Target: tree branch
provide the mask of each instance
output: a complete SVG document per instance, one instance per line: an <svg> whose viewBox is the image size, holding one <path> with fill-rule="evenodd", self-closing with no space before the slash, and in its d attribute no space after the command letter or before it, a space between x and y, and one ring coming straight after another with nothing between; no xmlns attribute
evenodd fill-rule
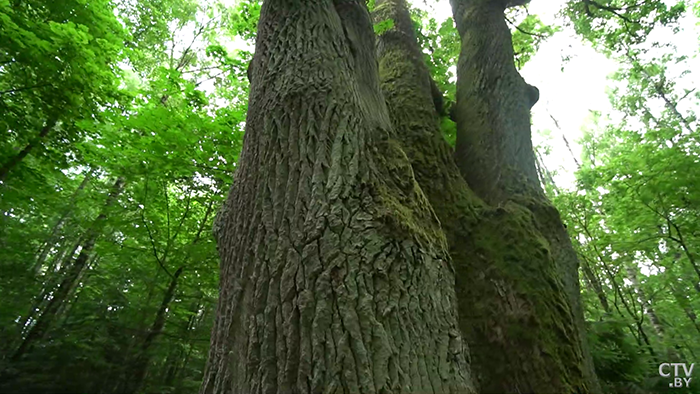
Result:
<svg viewBox="0 0 700 394"><path fill-rule="evenodd" d="M547 36L537 33L530 32L525 30L521 28L513 22L506 16L505 19L508 23L521 33L532 36L537 37L542 39L546 39L548 37Z"/></svg>

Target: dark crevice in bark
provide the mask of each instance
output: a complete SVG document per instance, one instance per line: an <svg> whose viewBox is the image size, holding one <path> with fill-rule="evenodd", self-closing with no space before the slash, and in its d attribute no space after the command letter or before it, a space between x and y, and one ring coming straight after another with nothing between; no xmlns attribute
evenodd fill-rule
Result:
<svg viewBox="0 0 700 394"><path fill-rule="evenodd" d="M426 194L446 233L455 269L461 328L469 342L474 370L484 393L521 392L596 392L596 383L587 376L582 342L583 328L578 325L556 261L558 245L552 245L542 234L543 228L529 207L506 199L514 190L522 192L535 190L527 176L521 176L523 166L531 161L535 186L537 182L529 133L529 107L534 100L531 89L528 101L526 85L518 75L511 77L522 89L518 110L527 115L527 129L520 130L524 135L505 134L493 136L487 117L500 115L503 128L513 124L512 114L498 114L500 105L508 104L511 91L485 80L479 92L487 104L493 95L506 92L505 103L494 102L490 112L484 113L483 146L471 145L478 157L468 166L477 193L472 192L453 161L451 149L440 134L438 118L433 107L429 75L425 64L416 55L419 51L404 2L397 0L377 1L375 23L391 17L395 26L379 37L380 78L398 140L411 162L417 181ZM481 181L482 171L501 171L494 164L496 154L510 157L511 174L493 174L486 184ZM471 37L494 46L511 45L508 31L501 36ZM501 65L491 57L489 65L499 73L513 58L501 55ZM465 122L462 105L469 101L459 99L455 114L459 122ZM490 142L501 144L499 153L491 151ZM518 147L509 146L505 137L517 139ZM528 149L530 157L517 157L517 153Z"/></svg>
<svg viewBox="0 0 700 394"><path fill-rule="evenodd" d="M230 195L216 218L215 230L221 262L220 298L201 393L309 393L332 392L359 393L401 392L408 393L473 393L466 351L457 325L453 276L441 227L416 181L405 154L390 136L393 132L379 86L372 25L363 1L267 1L262 6L255 53L251 67L251 87L244 145Z"/></svg>

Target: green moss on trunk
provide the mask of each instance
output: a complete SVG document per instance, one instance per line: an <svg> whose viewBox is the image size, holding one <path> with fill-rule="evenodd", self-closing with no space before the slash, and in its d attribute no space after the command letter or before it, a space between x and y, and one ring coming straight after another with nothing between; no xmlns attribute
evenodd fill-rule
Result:
<svg viewBox="0 0 700 394"><path fill-rule="evenodd" d="M410 160L417 181L437 215L447 238L455 270L460 326L469 343L473 369L478 379L481 393L521 392L526 393L586 393L591 391L583 371L584 364L579 333L548 239L543 236L531 211L520 203L508 202L493 206L479 198L466 184L454 162L451 149L440 133L439 121L432 102L429 75L423 61L415 56L418 46L406 22L409 18L403 0L387 0L378 3L375 22L388 18L396 20L395 26L380 36L378 45L380 79L398 141ZM476 173L483 169L475 167L471 170Z"/></svg>
<svg viewBox="0 0 700 394"><path fill-rule="evenodd" d="M262 7L255 55L251 68L252 81L245 140L233 187L217 221L217 241L221 257L221 291L209 358L203 379L202 394L241 393L475 393L457 320L454 282L445 237L425 195L416 182L409 161L399 145L389 137L394 132L379 88L372 25L363 1L322 1L266 0Z"/></svg>

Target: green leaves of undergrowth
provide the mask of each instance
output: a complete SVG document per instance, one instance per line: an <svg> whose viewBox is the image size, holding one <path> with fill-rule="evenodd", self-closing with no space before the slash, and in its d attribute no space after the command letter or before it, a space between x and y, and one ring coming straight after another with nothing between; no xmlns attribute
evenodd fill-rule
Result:
<svg viewBox="0 0 700 394"><path fill-rule="evenodd" d="M211 223L233 175L241 146L247 103L248 82L246 72L259 8L259 3L240 4L233 8L184 0L124 2L14 2L0 1L0 140L0 165L15 161L0 186L0 268L4 273L0 287L0 352L7 361L24 341L34 341L29 351L12 364L0 391L81 392L113 392L139 373L136 366L149 370L140 387L147 392L184 392L196 388L208 348L209 331L218 284L218 258L211 234ZM69 289L56 313L44 313L61 283L84 250L90 258L76 280L68 283ZM51 327L43 337L27 339L27 335L39 321ZM117 200L107 204L106 198L119 178L126 180ZM178 268L182 268L172 299L166 302L165 294ZM45 136L39 131L53 115L58 120ZM158 315L165 316L165 325L158 329ZM17 154L29 146L28 155ZM105 225L94 225L101 216ZM95 247L87 246L94 235Z"/></svg>

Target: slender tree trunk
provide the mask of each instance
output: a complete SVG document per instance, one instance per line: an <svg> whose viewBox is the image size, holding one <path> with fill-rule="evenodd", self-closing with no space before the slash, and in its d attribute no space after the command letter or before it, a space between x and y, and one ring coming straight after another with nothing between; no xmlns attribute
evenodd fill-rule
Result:
<svg viewBox="0 0 700 394"><path fill-rule="evenodd" d="M535 152L536 154L536 167L538 173L538 177L542 186L548 186L552 187L553 191L554 191L555 195L559 194L559 190L557 187L552 174L544 164L544 160L539 152Z"/></svg>
<svg viewBox="0 0 700 394"><path fill-rule="evenodd" d="M70 240L64 239L63 243L60 247L58 252L53 258L50 266L45 273L40 293L33 299L33 302L22 322L21 327L22 336L26 335L26 332L31 328L32 322L36 316L45 306L49 294L57 285L60 281L63 274L60 270L63 260L72 260L72 255L66 256L69 250L74 251L79 247L81 240Z"/></svg>
<svg viewBox="0 0 700 394"><path fill-rule="evenodd" d="M700 266L696 260L694 252L690 248L687 243L684 237L684 233L681 231L680 226L677 225L667 217L666 219L668 223L669 229L668 239L669 239L677 243L687 258L688 261L697 276L697 280L693 281L694 286L697 291L700 292ZM671 235L674 228L676 231L676 235L675 237Z"/></svg>
<svg viewBox="0 0 700 394"><path fill-rule="evenodd" d="M63 303L57 312L57 315L62 317L62 321L58 325L59 327L65 325L70 317L70 311L77 303L82 293L78 287L89 278L89 271L93 269L100 261L100 255L93 255L79 275L69 292L67 298L71 298L71 300Z"/></svg>
<svg viewBox="0 0 700 394"><path fill-rule="evenodd" d="M34 272L38 274L43 267L48 254L55 245L59 234L63 227L74 211L76 199L79 194L87 185L91 178L91 173L87 173L83 178L82 182L73 193L68 202L68 205L64 212L54 226L50 235L40 249L35 263Z"/></svg>
<svg viewBox="0 0 700 394"><path fill-rule="evenodd" d="M628 316L635 324L637 335L633 334L637 340L638 344L642 346L642 340L649 353L656 362L656 353L650 342L642 324L642 320L637 315L634 309L630 304L630 302L636 302L633 300L627 301L625 296L613 272L606 262L603 255L593 243L592 246L593 250L600 263L600 265L609 281L616 297L614 305L620 316L626 315L618 308L617 299L619 299L623 306ZM585 223L579 223L588 238L589 242L593 242L593 237Z"/></svg>
<svg viewBox="0 0 700 394"><path fill-rule="evenodd" d="M649 317L649 321L657 337L666 348L666 353L672 361L681 361L684 359L679 351L683 350L678 345L674 345L671 343L665 342L666 336L666 332L665 328L652 304L652 300L648 298L643 288L642 287L637 274L638 269L636 263L633 262L625 267L628 278L632 284L634 292L640 300L642 304L643 312Z"/></svg>
<svg viewBox="0 0 700 394"><path fill-rule="evenodd" d="M166 315L175 294L176 287L179 279L184 269L184 265L179 267L172 276L155 317L146 337L139 346L135 360L131 363L132 365L129 373L125 376L123 393L130 394L138 392L141 387L148 372L149 363L151 359L149 350L154 342L162 334L166 321ZM213 209L213 201L207 205L207 209L193 240L191 245L196 245L199 241ZM190 256L186 256L183 260L187 261Z"/></svg>
<svg viewBox="0 0 700 394"><path fill-rule="evenodd" d="M176 350L170 353L165 364L165 369L162 380L164 386L168 386L173 387L177 376L181 370L184 367L188 357L182 346L178 346ZM189 310L190 314L187 324L180 332L180 336L184 339L184 343L191 348L191 334L195 327L198 321L197 316L202 304L202 300L201 298L196 302L194 302Z"/></svg>
<svg viewBox="0 0 700 394"><path fill-rule="evenodd" d="M625 268L627 275L627 279L631 282L634 292L640 300L643 313L646 313L649 318L650 323L656 334L659 338L663 338L665 335L665 330L652 305L642 287L637 275L637 268L632 264L627 264Z"/></svg>
<svg viewBox="0 0 700 394"><path fill-rule="evenodd" d="M18 361L26 353L27 353L36 342L42 339L52 324L58 316L57 313L67 298L91 256L92 249L101 233L102 228L107 217L106 211L116 200L123 188L124 182L123 178L118 178L111 189L102 212L95 220L92 226L86 233L83 239L81 252L67 269L65 274L58 286L53 292L49 301L34 325L28 330L24 339L11 358L12 361Z"/></svg>
<svg viewBox="0 0 700 394"><path fill-rule="evenodd" d="M693 326L694 326L696 331L700 334L700 326L697 314L690 304L689 299L685 292L679 289L676 284L672 282L671 287L677 305L683 310L685 315ZM675 277L673 280L677 281L680 279Z"/></svg>
<svg viewBox="0 0 700 394"><path fill-rule="evenodd" d="M30 322L34 319L37 313L44 309L46 304L49 300L49 295L53 289L57 286L65 275L68 267L72 261L83 240L80 237L76 240L64 240L64 244L53 258L46 272L40 293L36 298L25 319L22 325L22 330L24 334L31 327Z"/></svg>
<svg viewBox="0 0 700 394"><path fill-rule="evenodd" d="M438 116L432 100L430 77L414 34L412 23L405 2L398 0L377 1L375 23L391 18L395 26L379 37L380 78L396 134L412 164L417 181L425 192L446 233L455 267L461 327L470 345L474 371L479 379L481 393L528 392L589 392L590 383L584 380L582 352L579 336L563 287L558 279L555 265L528 212L515 204L494 208L485 203L470 190L453 161L451 150L440 133Z"/></svg>
<svg viewBox="0 0 700 394"><path fill-rule="evenodd" d="M467 352L457 325L453 272L441 227L415 179L405 153L389 137L392 128L379 86L372 25L364 1L294 0L267 0L262 4L255 54L251 68L251 87L244 145L230 196L217 216L215 229L221 260L220 298L210 352L200 393L317 393L324 392L369 393L473 393Z"/></svg>
<svg viewBox="0 0 700 394"><path fill-rule="evenodd" d="M46 122L37 136L26 145L21 151L4 162L0 168L0 182L4 182L11 170L21 162L36 146L40 145L56 124L59 118L55 117L51 117Z"/></svg>
<svg viewBox="0 0 700 394"><path fill-rule="evenodd" d="M69 265L78 250L81 246L81 240L79 236L73 239L67 239L64 241L64 245L52 259L50 264L47 270L47 276L52 275L59 273L68 265Z"/></svg>
<svg viewBox="0 0 700 394"><path fill-rule="evenodd" d="M139 348L137 357L132 363L130 367L131 371L128 375L122 393L127 394L137 393L141 387L148 371L150 359L149 349L162 332L165 325L168 310L171 302L174 296L178 280L184 269L181 265L172 276L152 325L146 337Z"/></svg>
<svg viewBox="0 0 700 394"><path fill-rule="evenodd" d="M611 311L607 297L604 291L600 280L597 275L592 268L589 261L582 257L582 266L584 275L590 284L594 293L595 293L603 309L606 313L610 313Z"/></svg>

